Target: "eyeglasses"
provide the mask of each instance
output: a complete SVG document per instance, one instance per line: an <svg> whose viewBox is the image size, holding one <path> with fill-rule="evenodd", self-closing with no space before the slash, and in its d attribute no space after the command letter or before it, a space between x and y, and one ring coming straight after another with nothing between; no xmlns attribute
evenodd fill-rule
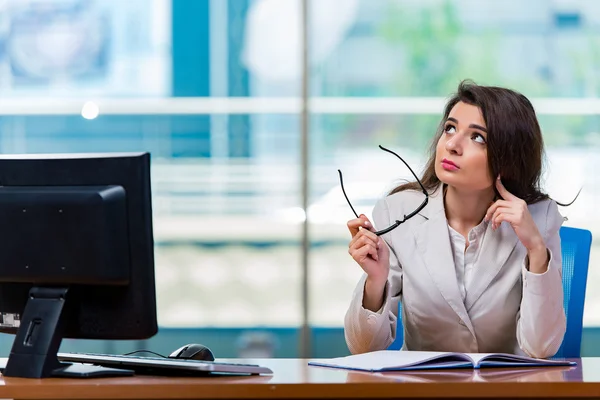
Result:
<svg viewBox="0 0 600 400"><path fill-rule="evenodd" d="M391 231L414 216L422 210L428 203L429 195L422 183L414 172L410 167L399 155L392 151L380 145L379 144L379 148L398 157L408 168L413 175L420 186L425 196L424 200L414 211L409 214L404 216L403 220L396 220L394 224L387 228L374 232L378 236L382 235ZM350 207L357 218L359 217L352 205L348 197L344 188L343 179L341 170L338 169L341 187L344 195Z"/></svg>

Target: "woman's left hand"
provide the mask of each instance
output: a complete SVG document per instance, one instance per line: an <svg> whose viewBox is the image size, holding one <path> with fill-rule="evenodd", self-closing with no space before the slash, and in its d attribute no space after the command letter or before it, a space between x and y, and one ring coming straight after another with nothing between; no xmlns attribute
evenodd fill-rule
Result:
<svg viewBox="0 0 600 400"><path fill-rule="evenodd" d="M486 221L491 221L493 230L496 230L502 222L508 222L515 232L518 238L523 245L527 249L528 253L542 251L546 252L546 246L544 240L537 227L528 209L526 202L506 190L501 181L500 176L496 179L496 187L502 199L495 202L488 208L485 218Z"/></svg>

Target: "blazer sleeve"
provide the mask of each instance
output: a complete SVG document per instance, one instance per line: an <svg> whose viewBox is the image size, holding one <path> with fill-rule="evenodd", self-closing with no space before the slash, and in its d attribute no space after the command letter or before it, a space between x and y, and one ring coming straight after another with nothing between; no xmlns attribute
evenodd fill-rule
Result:
<svg viewBox="0 0 600 400"><path fill-rule="evenodd" d="M549 201L543 234L549 255L548 268L544 273L540 274L531 273L527 268L527 258L522 266L523 286L523 293L521 303L520 312L517 318L517 337L520 348L531 357L544 358L552 357L558 350L562 342L566 329L566 318L563 305L562 267L562 257L559 230L563 222L563 218L559 213L557 205L554 201Z"/></svg>
<svg viewBox="0 0 600 400"><path fill-rule="evenodd" d="M382 308L375 313L363 307L363 298L365 283L367 275L363 274L355 289L348 309L345 316L344 323L345 340L351 353L354 354L386 349L395 339L397 322L398 302L401 296L402 280L402 268L389 240L389 234L381 235L381 237L390 250L390 270L384 293L384 302ZM391 225L391 221L386 200L385 198L378 201L373 210L373 223L376 229L383 229Z"/></svg>

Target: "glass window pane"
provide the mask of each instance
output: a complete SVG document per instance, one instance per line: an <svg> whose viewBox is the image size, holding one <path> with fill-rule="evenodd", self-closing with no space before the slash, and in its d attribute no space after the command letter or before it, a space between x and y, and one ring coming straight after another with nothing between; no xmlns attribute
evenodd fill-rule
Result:
<svg viewBox="0 0 600 400"><path fill-rule="evenodd" d="M171 92L171 0L115 0L27 1L11 0L0 2L0 92L2 97L20 97L24 96L45 97L49 95L65 98L88 96L100 97L111 96L168 96Z"/></svg>
<svg viewBox="0 0 600 400"><path fill-rule="evenodd" d="M312 67L312 95L320 96L446 96L453 91L460 80L470 78L481 84L490 84L513 87L530 96L562 97L581 96L597 96L599 87L594 73L600 61L597 50L599 38L596 27L600 18L600 8L592 2L559 2L510 0L499 2L485 2L465 0L389 0L376 2L364 0L345 0L341 1L311 1ZM336 13L327 14L328 7L336 7Z"/></svg>
<svg viewBox="0 0 600 400"><path fill-rule="evenodd" d="M252 326L256 325L297 326L301 318L300 289L300 225L303 215L300 207L299 176L296 146L298 139L298 117L294 115L235 115L242 131L254 131L251 149L253 157L239 157L219 156L217 146L229 146L218 141L231 140L232 135L218 130L218 122L210 126L211 116L105 116L89 121L79 116L25 116L0 118L0 152L5 153L33 153L150 151L152 156L152 174L157 298L160 325L179 327L212 326ZM227 116L213 115L214 122ZM238 146L251 146L239 140Z"/></svg>

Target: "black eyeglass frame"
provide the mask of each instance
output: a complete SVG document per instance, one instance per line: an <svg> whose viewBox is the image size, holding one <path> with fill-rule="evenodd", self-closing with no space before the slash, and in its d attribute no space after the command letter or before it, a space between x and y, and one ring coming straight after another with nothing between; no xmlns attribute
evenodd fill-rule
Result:
<svg viewBox="0 0 600 400"><path fill-rule="evenodd" d="M411 168L399 155L392 151L380 145L379 144L379 148L385 151L394 155L402 161L414 176L417 182L420 186L425 196L424 200L414 211L409 214L404 216L402 220L396 220L394 224L387 228L373 232L378 236L385 234L391 231L417 214L428 204L429 196L427 191L420 180ZM344 188L343 179L341 170L338 169L340 181L341 188L344 195L350 207L357 218L359 218L359 216L356 212L349 199Z"/></svg>

